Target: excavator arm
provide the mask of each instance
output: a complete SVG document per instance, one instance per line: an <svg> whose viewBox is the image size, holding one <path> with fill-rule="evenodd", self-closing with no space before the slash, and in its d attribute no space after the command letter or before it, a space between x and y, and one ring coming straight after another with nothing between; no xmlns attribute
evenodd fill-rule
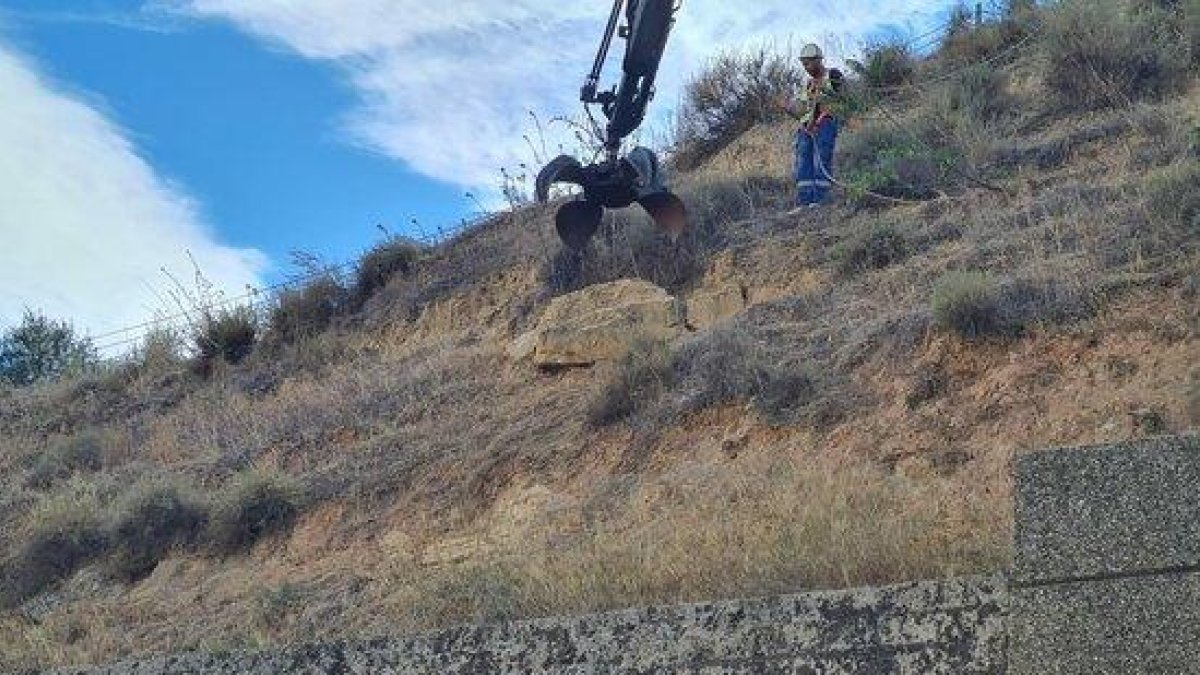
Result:
<svg viewBox="0 0 1200 675"><path fill-rule="evenodd" d="M686 207L665 185L663 172L657 156L648 148L637 147L622 157L621 150L624 140L642 124L653 96L657 74L678 9L677 0L614 0L614 5L592 70L581 91L581 101L586 105L599 105L607 121L603 137L604 159L596 164L586 165L568 155L559 156L542 169L536 180L536 196L541 203L549 200L552 186L557 183L572 183L583 188L582 196L561 207L556 217L556 229L566 246L578 250L584 248L599 227L605 209L625 208L637 202L648 212L660 228L673 237L680 235L687 227ZM623 74L620 83L611 90L598 91L600 77L614 38L619 36L627 42L622 66ZM624 13L625 25L619 26Z"/></svg>

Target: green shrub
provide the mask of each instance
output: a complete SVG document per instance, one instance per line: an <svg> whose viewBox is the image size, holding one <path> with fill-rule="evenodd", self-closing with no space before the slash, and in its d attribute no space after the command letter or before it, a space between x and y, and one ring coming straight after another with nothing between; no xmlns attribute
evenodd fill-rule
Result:
<svg viewBox="0 0 1200 675"><path fill-rule="evenodd" d="M287 290L280 294L270 316L267 336L270 342L289 344L312 337L326 330L335 318L343 309L347 300L347 291L333 274L319 277L300 288Z"/></svg>
<svg viewBox="0 0 1200 675"><path fill-rule="evenodd" d="M1156 5L1138 7L1127 0L1065 0L1048 11L1043 40L1047 53L1045 77L1049 89L1059 106L1071 109L1113 107L1126 107L1139 100L1158 97L1177 88L1188 78L1190 57L1186 44L1180 37L1173 13Z"/></svg>
<svg viewBox="0 0 1200 675"><path fill-rule="evenodd" d="M146 484L135 488L116 508L109 530L108 540L112 550L108 565L111 574L127 581L136 581L152 573L159 562L177 546L192 546L203 530L208 518L206 507L194 496L174 485Z"/></svg>
<svg viewBox="0 0 1200 675"><path fill-rule="evenodd" d="M99 515L101 511L94 492L81 484L66 493L47 499L36 507L27 520L22 544L13 556L6 574L7 582L0 590L0 604L12 607L45 591L58 582L69 577L82 567L104 555L108 549L108 540Z"/></svg>
<svg viewBox="0 0 1200 675"><path fill-rule="evenodd" d="M411 240L401 237L394 237L376 246L363 256L358 265L353 292L356 302L360 305L385 286L396 275L407 276L412 273L423 252L421 245Z"/></svg>
<svg viewBox="0 0 1200 675"><path fill-rule="evenodd" d="M907 240L893 226L884 224L876 226L853 236L848 240L835 247L832 254L840 272L847 276L866 271L882 269L904 260L909 254L909 246Z"/></svg>
<svg viewBox="0 0 1200 675"><path fill-rule="evenodd" d="M934 291L931 302L931 309L936 326L953 332L964 338L970 339L1007 334L1011 329L1002 313L1000 288L998 283L988 275L981 273L962 272L948 275L939 282Z"/></svg>
<svg viewBox="0 0 1200 675"><path fill-rule="evenodd" d="M670 351L665 343L654 341L644 341L635 344L628 353L618 364L614 375L591 405L588 416L592 426L597 427L609 426L631 416L655 403L670 385L672 375Z"/></svg>
<svg viewBox="0 0 1200 675"><path fill-rule="evenodd" d="M77 335L70 323L51 320L41 314L27 310L20 324L5 331L0 337L0 381L19 386L26 386L90 368L99 361L92 342Z"/></svg>
<svg viewBox="0 0 1200 675"><path fill-rule="evenodd" d="M958 182L952 171L961 161L961 149L944 143L933 129L941 122L926 114L907 120L875 120L854 133L847 134L839 148L843 182L848 186L852 197L871 204L867 191L893 198L920 200L936 198L947 187Z"/></svg>
<svg viewBox="0 0 1200 675"><path fill-rule="evenodd" d="M685 85L682 104L678 114L673 161L680 169L694 168L717 153L756 125L781 118L776 102L781 98L793 96L798 85L805 77L800 63L789 55L765 49L750 53L727 53L716 58Z"/></svg>
<svg viewBox="0 0 1200 675"><path fill-rule="evenodd" d="M105 439L97 433L85 432L56 442L36 458L26 477L26 486L37 489L45 489L51 486L54 482L68 478L77 473L100 471L103 467L106 459Z"/></svg>
<svg viewBox="0 0 1200 675"><path fill-rule="evenodd" d="M201 316L192 331L192 341L196 354L197 364L201 373L208 373L218 360L231 364L241 363L253 350L259 333L259 318L253 307L245 305L227 309L206 310Z"/></svg>
<svg viewBox="0 0 1200 675"><path fill-rule="evenodd" d="M290 531L301 509L303 498L302 489L294 479L280 474L252 471L240 475L231 480L217 497L209 523L207 538L218 553L229 554L243 552L265 537Z"/></svg>

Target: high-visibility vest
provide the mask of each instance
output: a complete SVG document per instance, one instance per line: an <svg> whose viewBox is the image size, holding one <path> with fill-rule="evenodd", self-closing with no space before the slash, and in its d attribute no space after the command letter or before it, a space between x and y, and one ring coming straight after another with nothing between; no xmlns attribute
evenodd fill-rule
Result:
<svg viewBox="0 0 1200 675"><path fill-rule="evenodd" d="M806 84L802 103L806 112L799 120L806 127L818 126L827 117L841 118L844 111L840 94L844 84L844 76L839 69L827 69L823 75L816 77L811 77Z"/></svg>

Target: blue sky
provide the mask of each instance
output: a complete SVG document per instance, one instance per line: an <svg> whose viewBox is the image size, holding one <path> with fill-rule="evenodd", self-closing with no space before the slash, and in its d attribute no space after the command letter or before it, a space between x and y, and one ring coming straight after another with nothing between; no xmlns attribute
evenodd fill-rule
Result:
<svg viewBox="0 0 1200 675"><path fill-rule="evenodd" d="M284 264L291 250L314 251L332 260L344 260L379 235L377 223L401 230L413 217L430 224L454 221L473 207L458 187L420 175L395 160L350 143L340 136L335 121L354 105L355 93L331 64L303 59L266 45L226 22L116 21L121 13L136 12L141 3L68 0L0 0L0 8L8 10L7 37L41 65L42 72L93 99L113 121L129 131L143 157L162 174L185 186L230 245L259 249L277 264Z"/></svg>
<svg viewBox="0 0 1200 675"><path fill-rule="evenodd" d="M276 280L289 271L288 252L304 249L331 261L344 261L379 238L378 223L401 233L415 217L429 230L457 221L478 209L463 193L493 195L499 167L539 161L522 136L532 132L530 110L544 118L577 112L575 97L609 8L605 0L201 0L0 0L0 143L0 296L0 326L12 323L26 306L74 321L87 332L105 332L171 309L168 275L186 280L194 260L217 287L229 294ZM720 50L820 40L835 57L853 54L863 37L883 30L924 31L952 4L946 0L760 0L754 3L686 0L668 52L649 129L665 130L685 78ZM572 145L564 128L549 129L547 146Z"/></svg>

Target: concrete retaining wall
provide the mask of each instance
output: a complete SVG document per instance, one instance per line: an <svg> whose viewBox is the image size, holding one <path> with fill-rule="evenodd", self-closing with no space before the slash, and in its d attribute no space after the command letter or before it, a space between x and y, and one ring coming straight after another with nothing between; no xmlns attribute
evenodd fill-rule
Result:
<svg viewBox="0 0 1200 675"><path fill-rule="evenodd" d="M195 654L133 662L85 672L95 675L156 675L168 673L236 674L315 673L443 674L538 673L586 674L599 673L887 673L932 674L1002 673L1004 660L1004 583L998 578L975 578L840 592L824 592L764 599L623 611L579 618L551 619L483 627L467 627L406 639L307 647L280 653L215 656Z"/></svg>
<svg viewBox="0 0 1200 675"><path fill-rule="evenodd" d="M1200 672L1200 439L1192 436L1086 449L1046 452L1023 459L1016 469L1016 559L1012 575L1011 672L1016 675L1161 673L1175 675Z"/></svg>

